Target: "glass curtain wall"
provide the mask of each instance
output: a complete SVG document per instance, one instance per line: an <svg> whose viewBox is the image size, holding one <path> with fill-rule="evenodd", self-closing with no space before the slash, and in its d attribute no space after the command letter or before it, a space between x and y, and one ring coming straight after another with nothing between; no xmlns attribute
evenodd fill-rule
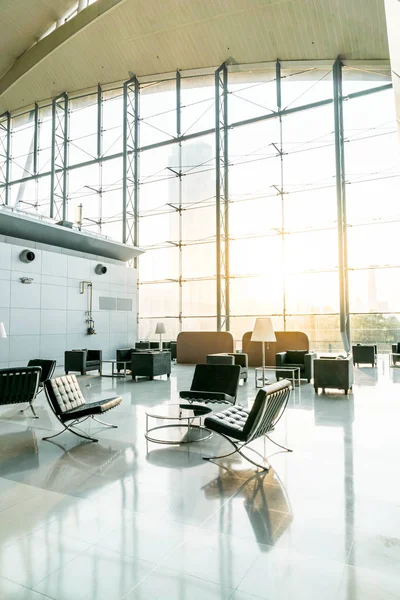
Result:
<svg viewBox="0 0 400 600"><path fill-rule="evenodd" d="M270 63L227 67L225 84L216 87L214 75L197 72L171 74L154 82L150 76L138 81L137 106L124 102L124 86L105 86L80 97L71 96L55 105L38 105L22 114L0 117L2 160L0 167L0 197L3 204L49 218L54 196L66 204L66 218L83 230L122 241L137 214L137 243L147 251L139 260L139 337L152 338L157 320L165 322L168 340L183 330L215 330L217 326L217 265L223 262L222 291L229 290L229 316L222 300L223 328L227 325L239 342L244 332L251 330L256 316L271 316L276 330L306 330L316 351L342 349L339 322L338 172L335 139L333 64L321 63ZM341 174L347 207L347 224L349 299L353 342L378 342L385 351L397 337L399 308L393 288L400 266L394 247L399 216L396 202L399 174L395 110L389 68L344 66L342 83L344 164ZM124 187L129 187L136 204L133 211L124 210ZM224 230L217 231L216 213L220 202L222 212ZM132 176L132 164L125 156L137 158L137 170ZM216 121L220 126L219 147L216 142ZM62 161L59 147L68 149ZM220 243L223 255L216 260ZM131 170L124 178L127 163Z"/></svg>

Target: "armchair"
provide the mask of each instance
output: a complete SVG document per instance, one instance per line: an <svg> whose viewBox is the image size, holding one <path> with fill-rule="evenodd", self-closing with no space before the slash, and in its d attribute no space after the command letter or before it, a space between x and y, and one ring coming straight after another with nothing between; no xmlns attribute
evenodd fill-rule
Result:
<svg viewBox="0 0 400 600"><path fill-rule="evenodd" d="M239 384L240 374L240 369L239 365L203 364L196 365L190 390L180 392L180 397L191 402L228 403L235 404Z"/></svg>
<svg viewBox="0 0 400 600"><path fill-rule="evenodd" d="M44 440L48 440L57 436L67 430L82 438L90 441L97 442L98 440L73 429L74 427L90 418L107 427L117 428L117 426L102 421L96 417L113 408L119 405L122 400L121 396L114 397L90 403L86 402L83 396L75 375L70 375L47 380L44 384L47 399L53 412L58 420L63 425L63 430L53 435L42 438Z"/></svg>
<svg viewBox="0 0 400 600"><path fill-rule="evenodd" d="M240 378L247 382L248 372L248 358L247 354L243 353L218 353L216 354L208 354L206 358L207 364L217 364L240 365Z"/></svg>
<svg viewBox="0 0 400 600"><path fill-rule="evenodd" d="M364 345L358 344L352 347L353 363L355 365L365 364L363 363L370 364L374 368L377 364L377 345Z"/></svg>
<svg viewBox="0 0 400 600"><path fill-rule="evenodd" d="M391 351L393 356L392 357L392 365L395 366L399 361L400 363L400 342L398 343L392 344L392 349ZM397 354L399 356L394 356Z"/></svg>
<svg viewBox="0 0 400 600"><path fill-rule="evenodd" d="M56 364L56 360L37 359L33 359L28 362L28 367L40 367L41 371L38 388L35 397L44 390L44 383L46 380L51 378L55 370ZM30 408L34 416L34 418L38 418L31 402L30 402L28 407L24 408L19 412L24 412L28 408Z"/></svg>
<svg viewBox="0 0 400 600"><path fill-rule="evenodd" d="M276 353L276 367L300 367L300 378L307 379L309 384L313 376L313 363L318 354L304 350L289 350L285 352ZM291 378L291 372L278 371L277 374L277 380L284 378Z"/></svg>
<svg viewBox="0 0 400 600"><path fill-rule="evenodd" d="M32 402L36 397L38 390L40 380L41 370L41 366L30 366L28 367L20 367L0 369L0 406L4 405L22 403L28 402L35 418L38 418L32 406Z"/></svg>
<svg viewBox="0 0 400 600"><path fill-rule="evenodd" d="M253 465L267 472L270 467L264 464L258 464L243 453L243 448L257 438L265 435L269 440L279 447L289 452L293 451L269 438L268 433L273 430L285 411L289 398L291 386L289 381L283 380L259 390L250 411L240 406L234 406L217 413L213 413L205 418L204 425L221 436L233 446L233 451L224 455L208 457L202 457L206 460L214 460L220 458L224 458L233 454L238 453ZM248 448L257 453L254 449Z"/></svg>
<svg viewBox="0 0 400 600"><path fill-rule="evenodd" d="M68 375L69 371L77 371L81 373L81 375L86 375L87 371L99 370L98 371L101 376L102 368L102 350L94 350L83 349L79 350L65 351L65 360L64 364L65 374Z"/></svg>
<svg viewBox="0 0 400 600"><path fill-rule="evenodd" d="M326 388L344 389L346 396L352 388L353 384L353 366L351 357L339 358L334 359L326 358L322 358L314 360L314 385L315 393L317 393L320 387L324 393Z"/></svg>

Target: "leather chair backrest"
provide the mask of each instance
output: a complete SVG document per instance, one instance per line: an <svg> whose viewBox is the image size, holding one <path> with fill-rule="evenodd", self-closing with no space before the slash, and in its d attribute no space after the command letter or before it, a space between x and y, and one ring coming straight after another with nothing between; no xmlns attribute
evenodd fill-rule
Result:
<svg viewBox="0 0 400 600"><path fill-rule="evenodd" d="M206 360L206 364L224 364L231 365L235 364L234 356L231 354L210 354L212 355L207 355Z"/></svg>
<svg viewBox="0 0 400 600"><path fill-rule="evenodd" d="M39 385L41 370L39 366L33 367L20 367L0 369L0 405L30 402L35 398Z"/></svg>
<svg viewBox="0 0 400 600"><path fill-rule="evenodd" d="M86 403L79 386L76 376L72 374L48 380L44 384L47 396L56 414L60 414L83 405Z"/></svg>
<svg viewBox="0 0 400 600"><path fill-rule="evenodd" d="M47 380L51 378L54 372L56 365L56 361L52 360L42 359L33 359L28 362L28 367L33 366L37 366L41 367L40 384Z"/></svg>
<svg viewBox="0 0 400 600"><path fill-rule="evenodd" d="M280 418L287 404L289 398L291 386L290 382L285 379L259 390L242 432L250 439L254 439L268 432L273 428Z"/></svg>
<svg viewBox="0 0 400 600"><path fill-rule="evenodd" d="M193 379L191 386L191 391L222 392L236 398L240 377L240 365L200 364L195 367Z"/></svg>

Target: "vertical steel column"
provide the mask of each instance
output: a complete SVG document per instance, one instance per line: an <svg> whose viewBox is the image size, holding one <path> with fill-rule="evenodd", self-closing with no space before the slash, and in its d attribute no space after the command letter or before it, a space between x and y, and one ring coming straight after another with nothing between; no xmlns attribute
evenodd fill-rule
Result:
<svg viewBox="0 0 400 600"><path fill-rule="evenodd" d="M342 84L342 63L338 57L333 65L334 114L335 136L336 176L337 209L338 227L338 253L339 275L340 317L340 331L345 351L349 352L351 347L349 305L348 278L347 224L346 213L346 194L344 144L343 109Z"/></svg>
<svg viewBox="0 0 400 600"><path fill-rule="evenodd" d="M103 130L102 126L103 120L103 114L102 91L100 84L98 84L97 91L97 153L99 172L99 179L98 220L99 234L102 230L103 214L103 175L102 177L103 169L103 164L101 160L103 148Z"/></svg>
<svg viewBox="0 0 400 600"><path fill-rule="evenodd" d="M179 226L179 332L183 331L182 330L183 296L182 269L182 237L183 233L182 212L182 143L180 140L178 145L179 163L179 178L178 182L179 188L178 192L179 208L178 212ZM176 130L178 139L182 135L181 122L181 76L179 70L176 73Z"/></svg>
<svg viewBox="0 0 400 600"><path fill-rule="evenodd" d="M51 186L50 209L50 217L56 220L66 220L67 212L67 173L68 151L68 97L65 92L52 100L52 147L51 170Z"/></svg>
<svg viewBox="0 0 400 600"><path fill-rule="evenodd" d="M124 83L123 96L123 210L123 222L122 241L127 244L138 245L138 219L139 155L138 151L139 143L139 84L137 79L134 75L130 80Z"/></svg>
<svg viewBox="0 0 400 600"><path fill-rule="evenodd" d="M217 265L216 273L217 295L217 327L218 331L223 329L230 330L229 261L229 189L228 185L229 169L228 138L228 71L225 62L215 71L215 122L216 144L216 243Z"/></svg>
<svg viewBox="0 0 400 600"><path fill-rule="evenodd" d="M34 129L33 152L33 174L37 176L38 170L38 152L39 130L39 108L37 103L35 103L34 112Z"/></svg>
<svg viewBox="0 0 400 600"><path fill-rule="evenodd" d="M286 239L285 232L284 192L284 178L283 147L283 131L282 114L279 117L279 147L278 151L280 156L280 186L279 191L281 202L281 230L282 252L282 281L283 319L284 331L286 331L286 264L285 243ZM276 62L276 90L277 110L281 112L282 106L281 79L281 65L279 59Z"/></svg>
<svg viewBox="0 0 400 600"><path fill-rule="evenodd" d="M11 117L9 111L0 116L0 183L5 185L0 188L0 204L9 205L9 190L10 172L11 150Z"/></svg>

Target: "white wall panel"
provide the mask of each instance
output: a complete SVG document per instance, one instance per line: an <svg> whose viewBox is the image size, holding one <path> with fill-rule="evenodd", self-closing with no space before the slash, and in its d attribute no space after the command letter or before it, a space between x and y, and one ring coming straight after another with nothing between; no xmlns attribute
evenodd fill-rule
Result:
<svg viewBox="0 0 400 600"><path fill-rule="evenodd" d="M42 285L41 292L41 309L46 309L67 310L67 288L63 286L46 285Z"/></svg>
<svg viewBox="0 0 400 600"><path fill-rule="evenodd" d="M9 332L10 336L29 335L39 335L40 331L40 309L11 308L10 313L10 325Z"/></svg>
<svg viewBox="0 0 400 600"><path fill-rule="evenodd" d="M42 275L50 275L58 277L67 277L67 261L68 257L62 254L50 252L43 252L42 259Z"/></svg>
<svg viewBox="0 0 400 600"><path fill-rule="evenodd" d="M11 270L11 245L7 244L0 244L0 269L5 270Z"/></svg>
<svg viewBox="0 0 400 600"><path fill-rule="evenodd" d="M11 285L10 281L2 280L0 280L0 307L10 307Z"/></svg>
<svg viewBox="0 0 400 600"><path fill-rule="evenodd" d="M31 359L39 357L39 353L40 335L19 335L17 336L10 336L9 349L9 361L14 364L14 361L27 361Z"/></svg>
<svg viewBox="0 0 400 600"><path fill-rule="evenodd" d="M114 263L107 263L107 259L69 255L67 250L53 252L44 248L31 248L28 242L11 240L0 242L0 321L4 322L9 337L0 341L0 364L7 366L26 364L30 358L52 358L57 360L57 366L63 368L65 350L77 348L102 349L104 358L115 358L115 350L119 347L127 347L128 343L134 345L136 338L136 272ZM120 311L98 310L99 296L109 296L132 299L134 311ZM93 281L93 304L96 335L87 336L86 312L89 307L89 295L86 287L84 294L80 294L80 283L84 280ZM32 263L20 262L19 255L23 249L30 249L35 252L36 258ZM94 268L99 263L107 265L107 275L95 275ZM34 281L30 284L22 284L19 277L32 277Z"/></svg>
<svg viewBox="0 0 400 600"><path fill-rule="evenodd" d="M35 283L28 284L24 284L19 281L12 280L11 283L11 301L10 305L14 308L33 308L40 309L40 304L41 288L39 284Z"/></svg>
<svg viewBox="0 0 400 600"><path fill-rule="evenodd" d="M64 352L66 349L66 334L59 334L57 335L41 335L40 340L40 355L42 358L53 359L57 360L57 366L64 363Z"/></svg>
<svg viewBox="0 0 400 600"><path fill-rule="evenodd" d="M91 273L90 268L90 261L86 259L72 256L67 256L67 274L68 278L74 279L85 280L90 280Z"/></svg>
<svg viewBox="0 0 400 600"><path fill-rule="evenodd" d="M81 310L67 310L67 334L78 334L82 335L85 334L87 326L85 313Z"/></svg>
<svg viewBox="0 0 400 600"><path fill-rule="evenodd" d="M40 310L40 332L42 335L49 334L66 334L67 330L67 311L61 310L51 310Z"/></svg>

